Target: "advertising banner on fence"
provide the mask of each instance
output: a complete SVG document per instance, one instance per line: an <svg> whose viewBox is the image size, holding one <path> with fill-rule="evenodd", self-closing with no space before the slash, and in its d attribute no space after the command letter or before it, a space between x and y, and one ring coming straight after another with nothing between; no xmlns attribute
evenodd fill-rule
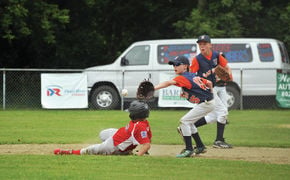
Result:
<svg viewBox="0 0 290 180"><path fill-rule="evenodd" d="M278 106L284 108L290 108L290 73L277 73L277 84L276 99Z"/></svg>
<svg viewBox="0 0 290 180"><path fill-rule="evenodd" d="M182 90L180 87L174 86L169 86L169 87L158 90L159 92L158 106L161 107L186 107L191 108L195 106L195 104L188 102L185 98L181 98L180 95ZM165 73L160 73L160 82L161 82L173 79L176 75L171 73L169 73L163 72Z"/></svg>
<svg viewBox="0 0 290 180"><path fill-rule="evenodd" d="M60 109L83 108L87 108L88 106L87 78L87 74L77 73L47 73L46 75L44 72L41 76L41 103L43 108L50 109Z"/></svg>

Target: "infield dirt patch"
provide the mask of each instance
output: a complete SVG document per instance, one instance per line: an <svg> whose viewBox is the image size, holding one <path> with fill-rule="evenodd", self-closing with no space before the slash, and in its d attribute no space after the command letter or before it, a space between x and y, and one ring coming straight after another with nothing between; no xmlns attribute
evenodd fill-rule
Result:
<svg viewBox="0 0 290 180"><path fill-rule="evenodd" d="M216 159L235 160L239 160L259 162L267 163L280 164L290 164L290 148L275 148L253 147L235 147L231 149L218 149L210 147L207 147L207 152L192 158L209 158ZM5 145L0 145L0 155L17 154L22 154L53 155L53 150L57 148L68 149L78 149L89 146L91 144L9 144ZM181 151L184 147L183 145L157 145L153 144L149 152L151 156L162 156L173 157Z"/></svg>

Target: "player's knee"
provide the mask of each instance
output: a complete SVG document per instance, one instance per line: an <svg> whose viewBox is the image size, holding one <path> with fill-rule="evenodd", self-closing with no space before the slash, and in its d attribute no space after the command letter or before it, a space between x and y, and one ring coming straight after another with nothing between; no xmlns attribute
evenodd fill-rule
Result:
<svg viewBox="0 0 290 180"><path fill-rule="evenodd" d="M226 124L227 120L227 116L221 116L219 117L218 118L218 122L222 124Z"/></svg>

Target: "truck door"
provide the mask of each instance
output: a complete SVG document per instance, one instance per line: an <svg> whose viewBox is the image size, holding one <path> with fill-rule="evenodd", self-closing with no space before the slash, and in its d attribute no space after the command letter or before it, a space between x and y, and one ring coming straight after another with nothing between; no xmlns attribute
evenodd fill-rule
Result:
<svg viewBox="0 0 290 180"><path fill-rule="evenodd" d="M152 69L152 66L149 60L150 56L150 46L148 45L137 45L127 52L125 56L122 57L121 62L121 66L123 66L124 74L123 72L124 78L124 87L122 88L126 88L128 91L128 96L126 97L132 98L136 97L136 93L139 83L145 79L151 78L150 70Z"/></svg>

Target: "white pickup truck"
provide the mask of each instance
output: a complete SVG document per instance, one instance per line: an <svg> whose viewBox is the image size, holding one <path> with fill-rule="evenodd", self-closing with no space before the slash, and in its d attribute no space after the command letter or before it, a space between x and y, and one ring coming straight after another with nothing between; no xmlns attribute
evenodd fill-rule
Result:
<svg viewBox="0 0 290 180"><path fill-rule="evenodd" d="M189 60L199 53L199 49L195 39L172 39L170 40L156 40L135 42L124 51L112 64L87 68L83 73L87 73L89 93L89 101L92 108L99 109L113 109L120 108L121 102L121 96L120 92L124 88L128 89L128 94L123 101L129 101L136 97L136 92L138 84L144 79L148 79L155 84L159 84L159 76L161 72L171 72L173 75L172 67L167 64L169 60L179 55L185 55ZM228 105L230 109L239 109L241 93L244 96L274 96L276 92L276 73L290 68L289 58L287 52L283 43L274 39L262 39L246 38L240 39L226 38L224 39L212 39L213 49L224 53L229 62L229 66L233 69L233 82L227 84L228 100ZM155 93L155 97L158 98L158 93Z"/></svg>

